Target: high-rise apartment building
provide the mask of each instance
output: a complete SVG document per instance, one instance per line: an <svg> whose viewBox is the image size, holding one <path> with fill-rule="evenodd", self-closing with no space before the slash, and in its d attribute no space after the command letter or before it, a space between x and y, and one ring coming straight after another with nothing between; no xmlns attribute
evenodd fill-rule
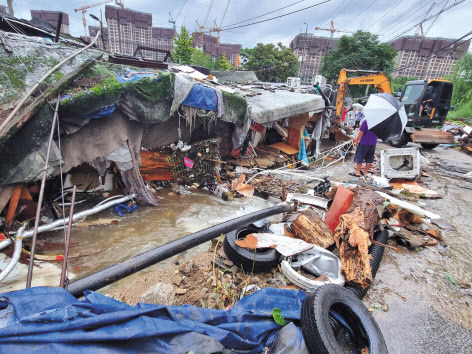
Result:
<svg viewBox="0 0 472 354"><path fill-rule="evenodd" d="M217 37L200 33L202 32L195 32L193 35L193 46L198 49L203 51L207 54L211 56L213 60L215 60L224 54L225 54L228 61L231 65L235 66L238 55L243 46L239 44L229 44L221 43L218 45L217 41Z"/></svg>
<svg viewBox="0 0 472 354"><path fill-rule="evenodd" d="M176 33L175 29L171 28L167 28L153 27L152 30L152 44L153 48L161 49L166 50L172 53L174 48L174 38L176 37ZM161 53L155 52L153 58L154 60L158 60L163 61L166 55L165 53Z"/></svg>
<svg viewBox="0 0 472 354"><path fill-rule="evenodd" d="M109 45L108 28L104 27L103 29L103 33L101 33L101 37L103 38L103 42L100 37L97 44L100 49L105 50L109 50ZM100 29L100 27L98 26L88 26L89 34L91 38L95 38L95 37Z"/></svg>
<svg viewBox="0 0 472 354"><path fill-rule="evenodd" d="M35 10L30 11L32 19L34 17L35 17L47 22L53 26L56 27L60 12L58 11ZM62 12L62 17L61 32L63 33L70 34L69 24L69 17L67 13Z"/></svg>
<svg viewBox="0 0 472 354"><path fill-rule="evenodd" d="M303 33L305 34L299 34L290 42L290 48L294 55L298 57L299 61L298 77L300 77L302 83L311 84L315 75L319 74L319 70L321 65L321 59L327 54L328 50L336 48L339 40L335 38L321 37L314 36L313 34Z"/></svg>
<svg viewBox="0 0 472 354"><path fill-rule="evenodd" d="M451 73L454 65L468 50L470 45L470 40L457 42L455 39L439 38L425 38L418 36L407 36L401 37L389 43L397 50L398 54L395 59L395 64L396 70L391 74L395 77L401 77L405 76L428 80L433 79L439 79Z"/></svg>

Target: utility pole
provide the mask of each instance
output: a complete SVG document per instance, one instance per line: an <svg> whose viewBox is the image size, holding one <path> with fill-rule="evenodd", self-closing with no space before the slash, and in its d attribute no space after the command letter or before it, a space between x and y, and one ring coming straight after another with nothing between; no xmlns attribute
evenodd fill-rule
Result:
<svg viewBox="0 0 472 354"><path fill-rule="evenodd" d="M12 16L14 16L13 4L13 0L7 0L8 10L9 14Z"/></svg>

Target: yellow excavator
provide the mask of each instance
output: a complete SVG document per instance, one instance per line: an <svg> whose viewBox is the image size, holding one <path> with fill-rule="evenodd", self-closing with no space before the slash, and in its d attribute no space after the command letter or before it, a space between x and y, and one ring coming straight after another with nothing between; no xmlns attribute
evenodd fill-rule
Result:
<svg viewBox="0 0 472 354"><path fill-rule="evenodd" d="M421 144L423 148L431 149L441 144L454 143L454 136L449 132L443 132L441 129L446 119L450 106L453 88L453 84L449 81L441 79L436 80L424 80L410 81L405 84L401 96L399 100L404 103L405 108L408 118L407 125L403 133L399 136L389 141L390 145L397 147L401 147L412 141ZM335 110L336 118L341 117L348 86L353 85L370 85L378 90L379 94L385 92L392 94L390 82L388 78L383 72L363 70L341 69L337 84L337 93L335 99ZM348 77L348 73L356 73L364 76Z"/></svg>
<svg viewBox="0 0 472 354"><path fill-rule="evenodd" d="M337 93L335 102L336 112L336 117L340 117L342 113L343 108L348 86L353 85L370 85L373 87L377 88L379 93L386 92L392 94L390 82L387 76L379 71L359 70L347 69L342 68L340 72L337 83ZM347 77L348 73L355 73L365 76Z"/></svg>

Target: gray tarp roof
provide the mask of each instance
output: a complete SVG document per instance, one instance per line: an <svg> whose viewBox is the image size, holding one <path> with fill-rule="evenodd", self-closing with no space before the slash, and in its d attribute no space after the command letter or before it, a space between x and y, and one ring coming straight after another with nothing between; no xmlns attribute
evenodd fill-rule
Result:
<svg viewBox="0 0 472 354"><path fill-rule="evenodd" d="M310 112L319 112L323 111L325 104L321 96L310 93L302 93L299 91L292 92L288 89L272 83L272 85L264 83L263 86L267 89L261 88L261 84L251 85L239 85L236 90L246 98L250 111L250 118L259 123L267 123L303 113Z"/></svg>

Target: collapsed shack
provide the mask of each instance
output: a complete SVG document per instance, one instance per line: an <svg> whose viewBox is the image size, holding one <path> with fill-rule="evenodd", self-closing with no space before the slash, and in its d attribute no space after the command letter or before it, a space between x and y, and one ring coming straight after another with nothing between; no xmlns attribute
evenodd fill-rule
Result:
<svg viewBox="0 0 472 354"><path fill-rule="evenodd" d="M220 176L230 180L228 159L236 164L246 155L252 161L259 144L275 145L282 151L287 148L293 150L282 161L305 160L309 140L305 126L323 121L324 103L320 96L281 85L253 82L254 73L231 73L228 86L219 84L217 76L207 76L192 68L180 65L172 65L167 69L138 68L125 64L116 64L116 60L106 53L91 48L67 61L42 83L15 115L11 113L16 103L38 79L66 57L71 56L77 49L69 46L11 33L2 33L4 46L0 48L0 75L4 80L0 103L2 107L0 139L0 211L6 218L6 230L15 229L23 222L34 218L41 176L45 163L54 107L58 105L58 121L53 138L48 166L44 211L48 220L57 220L61 214L61 196L70 204L71 187L76 186L82 198L109 198L114 196L135 194L139 203L157 205L156 189L171 182L179 186L192 185L211 186L210 191L223 182ZM120 63L138 64L135 59L123 58Z"/></svg>

